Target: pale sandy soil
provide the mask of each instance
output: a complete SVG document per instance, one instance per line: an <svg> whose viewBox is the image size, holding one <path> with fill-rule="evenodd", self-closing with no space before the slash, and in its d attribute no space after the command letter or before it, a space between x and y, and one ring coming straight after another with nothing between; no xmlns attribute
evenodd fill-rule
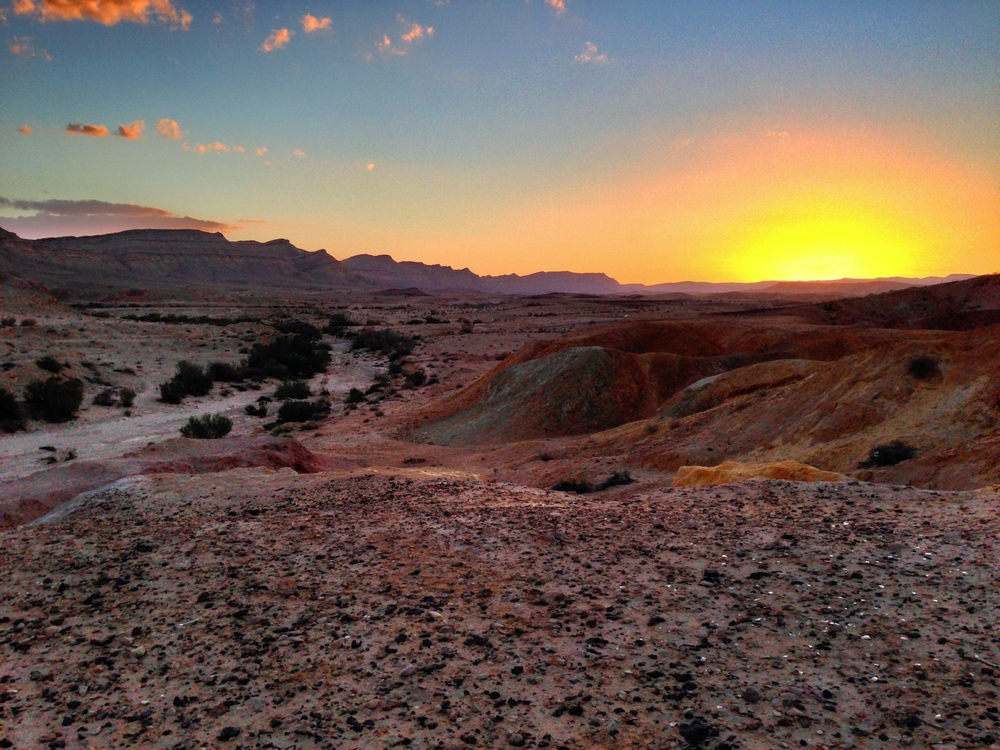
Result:
<svg viewBox="0 0 1000 750"><path fill-rule="evenodd" d="M316 453L368 469L297 476L291 469L131 477L84 494L49 522L0 533L0 748L419 748L520 747L580 750L587 748L940 748L995 747L1000 732L998 586L998 495L992 491L948 493L852 482L829 484L753 481L719 487L670 489L671 473L631 464L627 448L600 455L581 437L473 449L410 443L398 428L425 406L471 382L524 343L603 320L653 313L594 301L487 301L458 298L352 302L348 313L424 337L407 366L422 366L439 382L348 411L337 406L330 418L291 435ZM112 321L62 311L31 329L0 329L0 360L14 363L0 380L20 388L46 352L70 361L75 375L93 374L140 392L133 415L88 405L78 422L0 437L0 475L18 477L37 469L41 445L77 450L78 460L109 458L175 435L191 414L226 413L242 436L261 424L242 409L275 386L165 405L155 402L156 385L169 377L179 359L233 361L268 328L252 323L226 328ZM337 400L352 387L367 388L386 359L345 353L340 342L329 371L311 384ZM628 465L638 483L583 496L541 489L574 474L597 480ZM449 323L405 325L428 314ZM102 386L87 383L87 403Z"/></svg>

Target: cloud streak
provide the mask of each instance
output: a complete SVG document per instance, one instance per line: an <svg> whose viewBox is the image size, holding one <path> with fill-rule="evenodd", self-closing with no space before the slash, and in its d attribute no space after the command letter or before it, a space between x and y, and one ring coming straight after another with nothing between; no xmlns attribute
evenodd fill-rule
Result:
<svg viewBox="0 0 1000 750"><path fill-rule="evenodd" d="M328 31L332 29L332 19L329 17L317 17L310 14L305 14L301 19L301 23L304 33L308 34L320 31Z"/></svg>
<svg viewBox="0 0 1000 750"><path fill-rule="evenodd" d="M34 134L32 129L29 125L25 124L18 128L17 131L18 132L25 135L29 135L29 136Z"/></svg>
<svg viewBox="0 0 1000 750"><path fill-rule="evenodd" d="M267 53L284 48L290 41L295 32L285 28L273 30L271 33L260 46L257 50Z"/></svg>
<svg viewBox="0 0 1000 750"><path fill-rule="evenodd" d="M194 229L213 232L227 232L242 229L239 225L184 216L179 216L165 209L129 203L113 203L96 200L61 200L55 199L39 201L8 199L0 196L0 209L34 213L32 215L1 219L4 227L26 238L73 234L80 235L106 233L131 229Z"/></svg>
<svg viewBox="0 0 1000 750"><path fill-rule="evenodd" d="M142 120L137 120L125 125L120 125L117 130L118 135L128 140L136 140L140 139L145 128L145 122Z"/></svg>
<svg viewBox="0 0 1000 750"><path fill-rule="evenodd" d="M560 15L566 12L567 8L565 0L545 0L545 3L551 7L555 10L557 15Z"/></svg>
<svg viewBox="0 0 1000 750"><path fill-rule="evenodd" d="M103 138L109 136L109 131L107 127L103 125L84 124L76 123L71 123L66 126L66 133L70 135L81 135L99 138Z"/></svg>
<svg viewBox="0 0 1000 750"><path fill-rule="evenodd" d="M147 24L154 20L168 24L175 29L188 30L193 19L191 14L178 6L171 0L13 0L13 14L27 16L41 22L89 20L108 26L124 22Z"/></svg>

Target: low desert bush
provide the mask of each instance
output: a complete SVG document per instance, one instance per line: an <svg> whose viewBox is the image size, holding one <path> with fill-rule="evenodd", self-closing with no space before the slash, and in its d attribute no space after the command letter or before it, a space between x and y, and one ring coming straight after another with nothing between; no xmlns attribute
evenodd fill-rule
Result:
<svg viewBox="0 0 1000 750"><path fill-rule="evenodd" d="M0 387L0 430L9 433L24 429L25 425L23 416L20 407L14 394L4 388Z"/></svg>
<svg viewBox="0 0 1000 750"><path fill-rule="evenodd" d="M68 379L58 375L53 375L43 381L35 380L29 383L25 390L25 401L31 414L52 423L62 423L74 419L83 400L83 383L76 378Z"/></svg>
<svg viewBox="0 0 1000 750"><path fill-rule="evenodd" d="M367 350L388 356L392 360L397 360L411 353L416 345L416 339L389 329L360 331L352 338L351 351Z"/></svg>
<svg viewBox="0 0 1000 750"><path fill-rule="evenodd" d="M96 394L92 400L92 404L99 406L110 407L115 405L116 401L116 391L112 388L106 388Z"/></svg>
<svg viewBox="0 0 1000 750"><path fill-rule="evenodd" d="M244 378L244 369L242 364L235 364L224 362L213 362L208 365L208 374L214 382L219 382L234 383L241 382Z"/></svg>
<svg viewBox="0 0 1000 750"><path fill-rule="evenodd" d="M908 373L913 377L919 380L929 380L940 374L940 365L936 359L928 355L920 355L910 360L908 364Z"/></svg>
<svg viewBox="0 0 1000 750"><path fill-rule="evenodd" d="M51 355L47 355L36 360L35 364L41 369L54 374L57 374L64 369L64 365Z"/></svg>
<svg viewBox="0 0 1000 750"><path fill-rule="evenodd" d="M345 404L352 404L361 403L366 400L366 394L357 388L351 388L345 400Z"/></svg>
<svg viewBox="0 0 1000 750"><path fill-rule="evenodd" d="M282 379L300 378L307 379L320 372L325 372L331 360L330 345L299 335L283 335L270 342L254 344L249 352L247 360L247 373L251 378L262 379L272 377Z"/></svg>
<svg viewBox="0 0 1000 750"><path fill-rule="evenodd" d="M330 403L325 400L314 401L292 400L282 403L277 414L279 422L303 422L321 419L330 413Z"/></svg>
<svg viewBox="0 0 1000 750"><path fill-rule="evenodd" d="M291 380L282 382L275 391L274 398L278 400L286 400L295 399L300 400L310 398L312 394L307 383L300 380Z"/></svg>
<svg viewBox="0 0 1000 750"><path fill-rule="evenodd" d="M212 377L200 366L185 360L178 362L173 380L183 385L188 395L197 396L207 395L212 390L213 384Z"/></svg>
<svg viewBox="0 0 1000 750"><path fill-rule="evenodd" d="M128 408L132 406L137 395L135 391L127 387L123 387L119 389L119 400L122 407Z"/></svg>
<svg viewBox="0 0 1000 750"><path fill-rule="evenodd" d="M295 335L301 336L313 341L317 340L321 338L322 332L315 326L307 322L296 319L287 319L275 323L274 327L279 333Z"/></svg>
<svg viewBox="0 0 1000 750"><path fill-rule="evenodd" d="M159 385L160 399L163 403L172 404L180 404L185 396L188 394L186 387L180 382L176 380L172 380Z"/></svg>
<svg viewBox="0 0 1000 750"><path fill-rule="evenodd" d="M324 331L327 334L340 338L348 337L350 335L345 329L356 326L359 324L344 313L334 313L331 317Z"/></svg>
<svg viewBox="0 0 1000 750"><path fill-rule="evenodd" d="M0 327L13 327L17 324L17 320L15 317L5 316L0 318Z"/></svg>
<svg viewBox="0 0 1000 750"><path fill-rule="evenodd" d="M620 486L632 484L635 480L628 471L623 471L621 472L615 472L600 484L597 488L598 491L607 489L616 486Z"/></svg>
<svg viewBox="0 0 1000 750"><path fill-rule="evenodd" d="M859 464L864 468L870 468L891 466L914 457L917 450L899 440L895 440L890 443L876 446L871 451L867 460Z"/></svg>
<svg viewBox="0 0 1000 750"><path fill-rule="evenodd" d="M216 439L224 437L232 430L232 420L222 415L204 415L199 417L191 417L181 429L181 435L188 438L203 439Z"/></svg>
<svg viewBox="0 0 1000 750"><path fill-rule="evenodd" d="M578 494L586 494L591 492L595 489L589 483L584 480L576 479L565 479L554 485L552 489L557 491L572 492Z"/></svg>
<svg viewBox="0 0 1000 750"><path fill-rule="evenodd" d="M426 372L422 369L416 369L406 374L404 388L416 388L425 384L427 380Z"/></svg>

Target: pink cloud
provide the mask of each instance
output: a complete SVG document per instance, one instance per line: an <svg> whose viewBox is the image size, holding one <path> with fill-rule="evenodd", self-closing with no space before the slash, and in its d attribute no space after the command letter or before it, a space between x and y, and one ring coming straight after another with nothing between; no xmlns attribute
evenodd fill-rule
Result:
<svg viewBox="0 0 1000 750"><path fill-rule="evenodd" d="M307 155L306 154L303 150L297 148L292 151L293 155L297 157L298 158L303 158Z"/></svg>
<svg viewBox="0 0 1000 750"><path fill-rule="evenodd" d="M33 131L31 127L25 124L18 128L18 132L27 135L33 135Z"/></svg>
<svg viewBox="0 0 1000 750"><path fill-rule="evenodd" d="M119 126L117 130L118 135L128 140L135 140L140 139L145 128L145 122L142 120L137 120L128 124Z"/></svg>
<svg viewBox="0 0 1000 750"><path fill-rule="evenodd" d="M103 125L83 124L75 123L71 123L66 126L66 132L71 135L84 135L99 138L107 137L110 134L108 128Z"/></svg>
<svg viewBox="0 0 1000 750"><path fill-rule="evenodd" d="M157 123L157 131L165 138L171 140L180 140L183 136L177 122L168 118L162 118Z"/></svg>
<svg viewBox="0 0 1000 750"><path fill-rule="evenodd" d="M196 144L192 149L203 155L208 152L227 152L231 149L226 145L218 141L210 144ZM185 143L184 145L185 150L191 150Z"/></svg>
<svg viewBox="0 0 1000 750"><path fill-rule="evenodd" d="M557 14L561 14L565 13L567 9L565 0L545 0L545 3L551 7L555 10Z"/></svg>
<svg viewBox="0 0 1000 750"><path fill-rule="evenodd" d="M16 56L27 59L36 57L44 59L47 62L51 62L53 58L45 49L36 49L34 46L30 37L15 37L13 41L9 46L10 52Z"/></svg>
<svg viewBox="0 0 1000 750"><path fill-rule="evenodd" d="M153 20L170 24L172 28L189 29L192 19L191 14L185 10L177 7L172 0L14 0L13 9L15 15L27 15L41 22L90 20L108 26L115 25L123 21L146 24Z"/></svg>
<svg viewBox="0 0 1000 750"><path fill-rule="evenodd" d="M306 14L301 19L303 32L307 34L319 31L327 31L332 29L332 19L328 17L317 17L310 14Z"/></svg>
<svg viewBox="0 0 1000 750"><path fill-rule="evenodd" d="M434 34L434 28L430 26L423 26L418 23L409 21L401 14L397 14L396 20L403 28L397 45L388 35L384 35L382 41L376 43L379 52L385 55L403 56L407 54L414 44L418 43Z"/></svg>
<svg viewBox="0 0 1000 750"><path fill-rule="evenodd" d="M599 64L608 62L608 58L606 54L599 51L596 45L588 41L584 46L583 50L574 58L576 62L585 63L592 63Z"/></svg>
<svg viewBox="0 0 1000 750"><path fill-rule="evenodd" d="M258 50L267 53L280 49L286 46L295 32L285 28L273 30L271 33L260 46Z"/></svg>
<svg viewBox="0 0 1000 750"><path fill-rule="evenodd" d="M269 151L266 147L258 147L255 152L257 156L262 157Z"/></svg>

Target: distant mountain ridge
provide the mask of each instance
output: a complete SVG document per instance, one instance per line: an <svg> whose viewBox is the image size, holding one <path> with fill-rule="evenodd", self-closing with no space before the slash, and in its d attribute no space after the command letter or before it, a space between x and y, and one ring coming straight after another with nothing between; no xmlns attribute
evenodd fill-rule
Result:
<svg viewBox="0 0 1000 750"><path fill-rule="evenodd" d="M470 270L410 261L397 261L388 255L356 255L339 262L323 249L312 253L296 247L287 239L230 241L221 234L190 230L131 230L103 235L26 240L0 228L0 271L55 287L84 289L145 288L215 288L228 291L281 290L315 293L323 290L373 292L390 289L419 289L425 292L455 292L513 295L531 295L555 293L596 295L680 293L694 295L748 293L807 298L811 295L850 297L970 278L967 274L923 279L894 278L870 280L849 279L819 282L791 282L769 281L749 283L676 282L655 285L621 284L604 273L540 272L527 275L480 276Z"/></svg>

